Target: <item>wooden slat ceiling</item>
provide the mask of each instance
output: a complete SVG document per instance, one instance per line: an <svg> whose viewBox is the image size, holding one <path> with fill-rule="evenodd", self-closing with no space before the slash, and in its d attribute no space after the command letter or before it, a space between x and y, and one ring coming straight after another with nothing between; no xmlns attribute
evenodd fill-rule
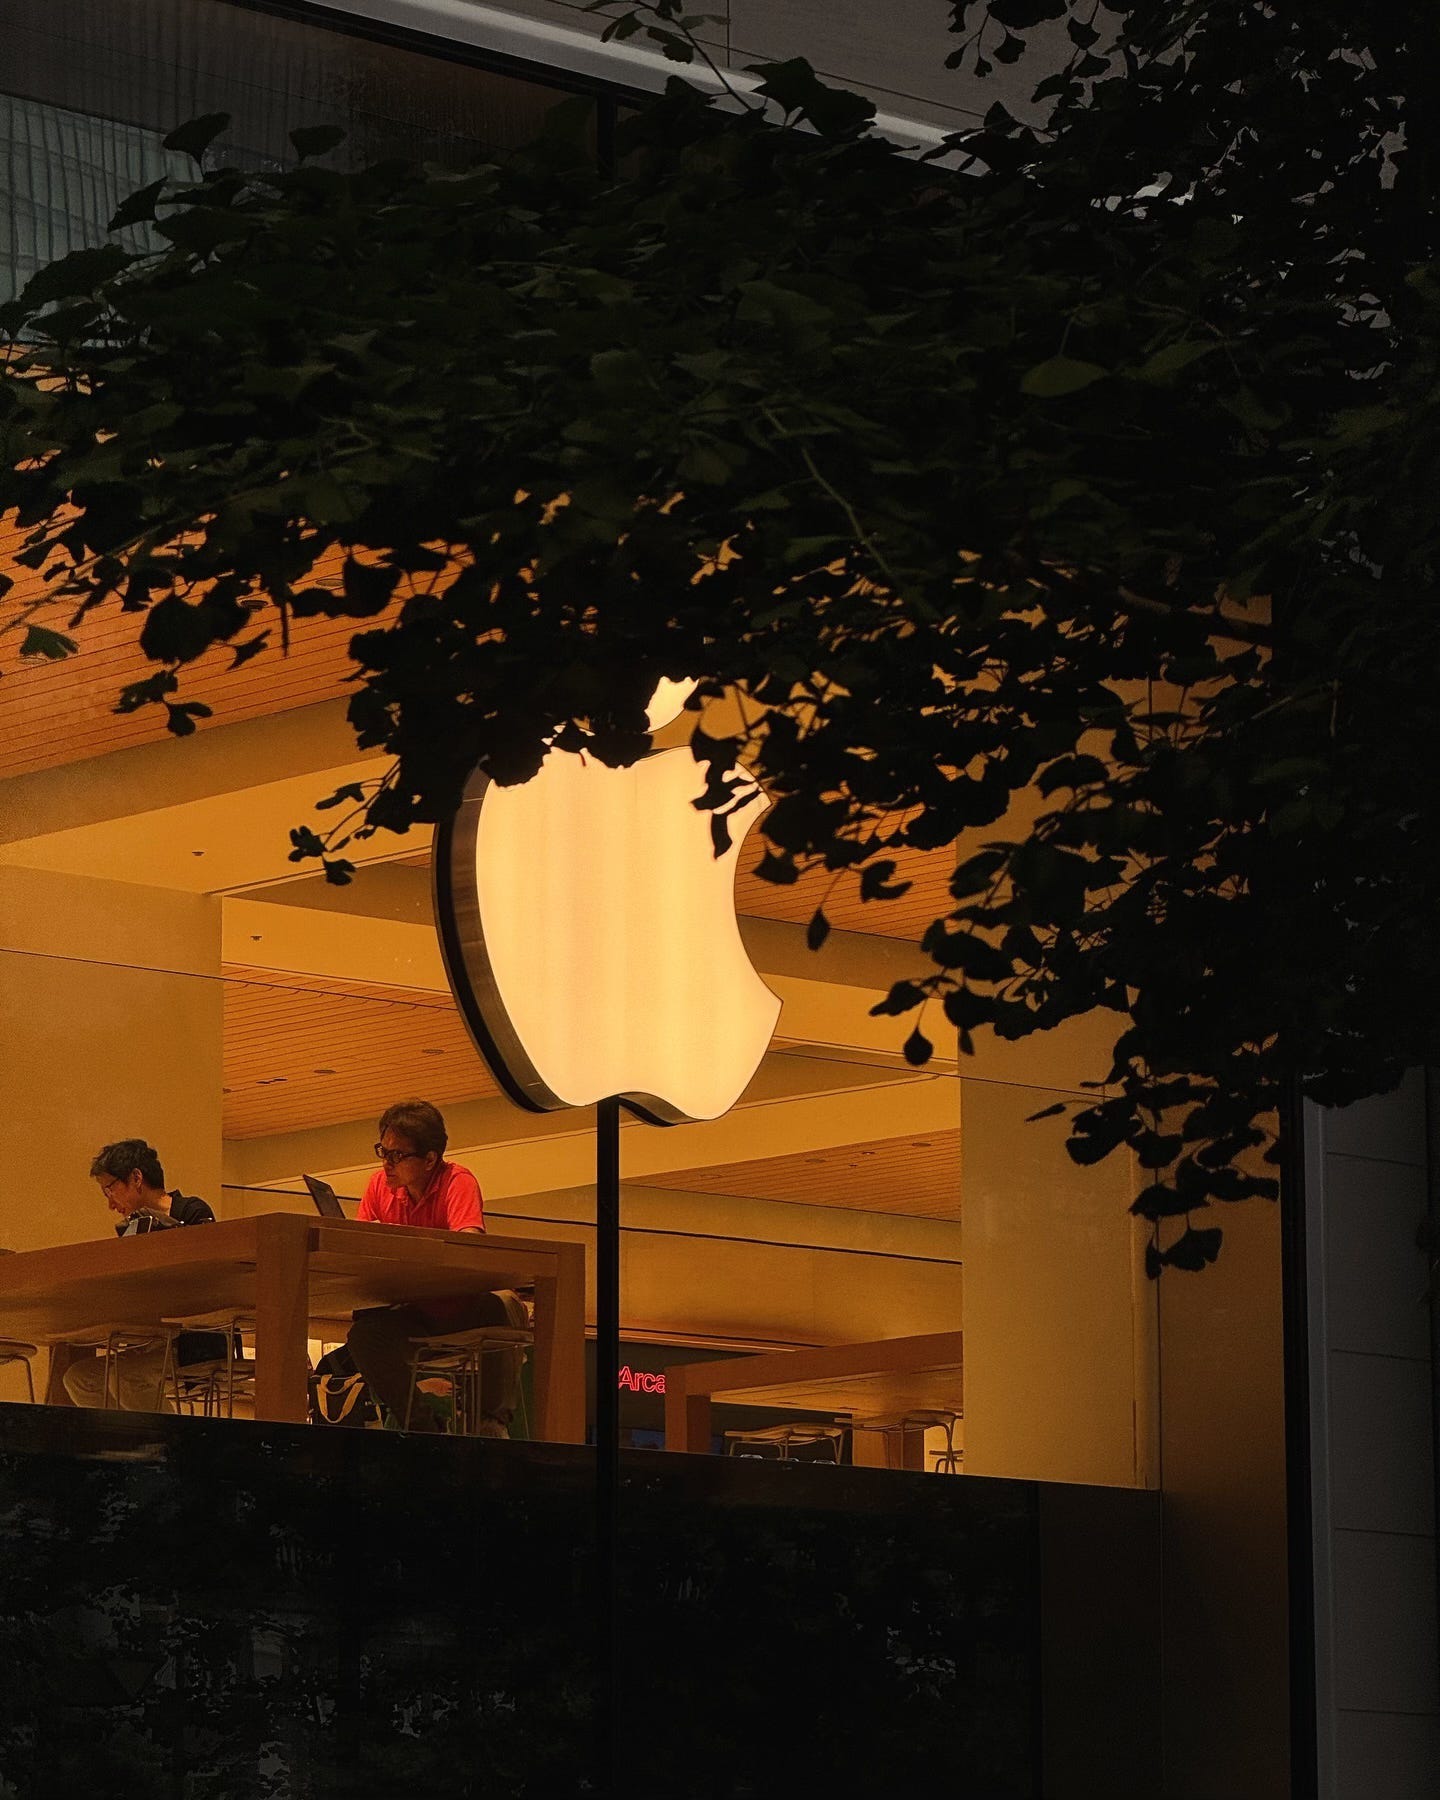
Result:
<svg viewBox="0 0 1440 1800"><path fill-rule="evenodd" d="M499 1091L472 1044L451 998L445 994L351 983L230 966L224 971L224 1134L230 1138L250 1138L374 1116L395 1100L418 1094L440 1105L493 1095Z"/></svg>
<svg viewBox="0 0 1440 1800"><path fill-rule="evenodd" d="M79 651L63 660L20 659L18 633L0 638L0 778L24 774L164 739L169 735L163 706L153 705L123 716L112 711L123 686L160 670L138 650L140 620L111 601L71 627L64 609L48 610L33 621L74 638ZM278 618L268 606L257 614L254 629L271 628L271 644L253 661L234 671L231 649L216 647L183 670L176 699L202 701L213 708L214 719L198 721L198 729L274 714L337 698L352 690L349 639L379 621L312 617L298 623L288 655L280 654ZM18 567L11 558L21 539L11 518L0 522L0 568L16 581L0 605L0 623L11 621L46 590L43 574Z"/></svg>
<svg viewBox="0 0 1440 1800"><path fill-rule="evenodd" d="M35 622L68 631L81 648L65 661L19 660L17 637L0 638L0 778L31 772L166 738L165 709L153 705L124 716L112 710L123 686L157 671L138 649L139 620L110 603L71 628L60 613L47 613ZM353 686L348 644L355 631L384 621L312 618L299 622L287 655L278 648L278 620L267 608L257 615L256 628L271 628L272 644L253 662L234 670L231 650L217 647L183 671L178 699L198 699L213 708L213 720L199 720L197 728L266 716L344 696ZM948 906L948 881L954 857L943 851L900 854L895 879L911 881L910 891L896 900L861 902L856 878L817 871L789 887L776 887L743 868L737 879L737 910L743 915L805 924L822 904L833 927L914 941ZM16 581L5 597L0 622L11 619L45 591L43 574L20 568L11 560L22 539L11 516L0 520L0 568ZM399 860L417 865L428 864L428 852Z"/></svg>
<svg viewBox="0 0 1440 1800"><path fill-rule="evenodd" d="M960 1220L960 1134L959 1129L917 1137L885 1139L816 1150L793 1155L671 1173L647 1179L645 1186L853 1209L953 1221Z"/></svg>
<svg viewBox="0 0 1440 1800"><path fill-rule="evenodd" d="M857 875L814 870L790 886L777 886L752 873L754 858L744 851L736 880L736 905L738 914L806 925L821 906L832 928L917 941L931 922L951 909L948 885L956 860L948 849L931 852L894 852L897 866L892 881L910 881L910 891L892 900L861 901Z"/></svg>

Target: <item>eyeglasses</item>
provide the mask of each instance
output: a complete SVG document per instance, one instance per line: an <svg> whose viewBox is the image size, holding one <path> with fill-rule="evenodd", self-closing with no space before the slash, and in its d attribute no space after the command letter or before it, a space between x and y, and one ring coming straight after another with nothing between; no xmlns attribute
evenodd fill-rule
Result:
<svg viewBox="0 0 1440 1800"><path fill-rule="evenodd" d="M374 1153L378 1160L388 1166L412 1159L421 1159L425 1153L421 1152L386 1148L378 1143L373 1146Z"/></svg>

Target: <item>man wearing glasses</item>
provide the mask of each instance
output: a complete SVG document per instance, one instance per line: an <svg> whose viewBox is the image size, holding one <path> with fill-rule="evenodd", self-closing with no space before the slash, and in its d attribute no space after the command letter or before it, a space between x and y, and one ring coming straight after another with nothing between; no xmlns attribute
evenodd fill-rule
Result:
<svg viewBox="0 0 1440 1800"><path fill-rule="evenodd" d="M380 1118L375 1152L381 1166L370 1176L356 1217L383 1225L433 1228L457 1232L484 1232L483 1196L473 1173L444 1157L448 1136L443 1116L430 1102L410 1099L390 1106ZM373 1394L394 1419L404 1419L407 1405L413 1338L512 1322L505 1301L497 1294L373 1309L356 1314L346 1341L351 1358ZM509 1391L504 1371L497 1368L494 1380L486 1379L481 1390L488 1414L479 1434L508 1437ZM444 1423L426 1404L413 1409L412 1429L438 1430Z"/></svg>
<svg viewBox="0 0 1440 1800"><path fill-rule="evenodd" d="M213 1223L215 1215L205 1200L166 1189L163 1168L156 1150L143 1140L131 1139L108 1144L95 1157L89 1169L109 1207L121 1220L115 1232L123 1238L169 1227ZM173 1411L164 1391L166 1353L163 1344L148 1348L136 1347L116 1354L108 1387L114 1403L124 1410ZM107 1387L104 1357L94 1355L71 1363L62 1377L67 1394L77 1406L99 1407L105 1404ZM183 1331L175 1343L175 1360L179 1367L225 1357L224 1334Z"/></svg>

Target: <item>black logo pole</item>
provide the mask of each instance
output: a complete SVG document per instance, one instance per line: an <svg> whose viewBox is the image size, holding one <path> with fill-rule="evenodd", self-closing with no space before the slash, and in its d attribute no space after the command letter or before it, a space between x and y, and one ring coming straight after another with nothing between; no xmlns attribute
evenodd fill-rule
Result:
<svg viewBox="0 0 1440 1800"><path fill-rule="evenodd" d="M617 1800L619 1721L617 1512L619 1495L620 1187L619 1146L620 1100L615 1096L596 1103L597 1332L596 1337L596 1489L597 1660L596 1701L598 1790L609 1800Z"/></svg>

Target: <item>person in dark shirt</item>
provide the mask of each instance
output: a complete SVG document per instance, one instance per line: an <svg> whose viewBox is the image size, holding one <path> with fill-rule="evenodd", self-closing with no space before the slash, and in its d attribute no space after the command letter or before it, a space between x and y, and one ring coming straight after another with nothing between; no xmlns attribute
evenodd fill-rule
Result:
<svg viewBox="0 0 1440 1800"><path fill-rule="evenodd" d="M156 1151L141 1139L127 1139L105 1146L92 1161L89 1174L96 1180L110 1210L121 1217L116 1236L126 1237L175 1226L189 1226L213 1222L215 1215L205 1200L166 1189L163 1168ZM116 1356L109 1383L111 1402L126 1410L172 1412L173 1408L164 1391L165 1351L163 1345L122 1351ZM73 1363L62 1376L66 1392L76 1405L98 1407L105 1404L105 1359L98 1355ZM225 1336L219 1333L181 1332L174 1349L178 1367L225 1358Z"/></svg>

